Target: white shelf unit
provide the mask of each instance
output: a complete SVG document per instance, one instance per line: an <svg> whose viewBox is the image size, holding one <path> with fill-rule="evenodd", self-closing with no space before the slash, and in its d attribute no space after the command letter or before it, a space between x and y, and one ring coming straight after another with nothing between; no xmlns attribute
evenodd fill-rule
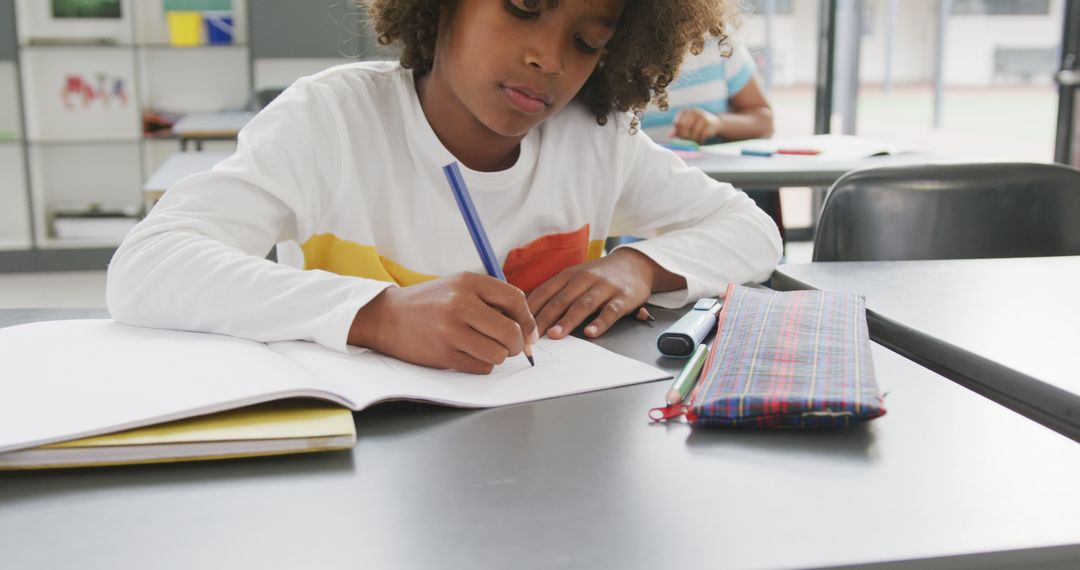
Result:
<svg viewBox="0 0 1080 570"><path fill-rule="evenodd" d="M34 210L37 245L44 249L69 248L94 248L116 246L120 240L57 240L50 231L52 214L58 209L95 203L112 206L139 207L141 203L142 170L140 164L140 140L104 141L91 145L79 142L67 144L30 143L29 147Z"/></svg>
<svg viewBox="0 0 1080 570"><path fill-rule="evenodd" d="M26 117L26 136L29 141L38 143L110 140L137 140L141 135L141 116L135 82L135 59L133 50L127 46L89 46L25 46L20 49L24 108Z"/></svg>
<svg viewBox="0 0 1080 570"><path fill-rule="evenodd" d="M26 250L33 246L29 214L30 208L28 199L20 100L18 88L18 66L14 60L0 61L0 174L0 205L0 252Z"/></svg>
<svg viewBox="0 0 1080 570"><path fill-rule="evenodd" d="M22 212L30 212L31 220L25 213L19 226L16 214L0 213L0 249L89 249L117 247L119 239L89 240L56 239L50 228L57 208L97 205L123 207L142 207L142 184L171 152L180 149L177 139L143 135L143 112L154 111L181 114L198 111L218 111L245 108L251 93L251 58L247 40L247 0L232 0L234 23L233 44L180 47L171 46L161 0L121 0L121 19L53 19L50 1L16 0L19 69L21 82L26 132L21 147L29 167L29 180L0 182L0 199L6 200L22 189ZM8 239L8 233L26 233L26 240ZM4 128L4 110L0 109L0 134ZM11 159L0 149L0 164ZM214 148L231 148L234 143L224 142ZM0 106L4 96L0 86Z"/></svg>
<svg viewBox="0 0 1080 570"><path fill-rule="evenodd" d="M233 44L181 48L170 45L163 0L120 0L121 19L52 19L52 2L44 0L0 0L0 13L9 14L14 3L14 17L0 17L0 40L12 40L0 48L0 60L0 134L14 132L0 147L0 257L10 251L74 249L105 250L118 244L109 241L59 240L50 234L54 210L73 202L127 205L142 204L141 185L180 145L176 138L143 135L142 114L148 110L176 113L227 110L245 107L254 87L284 87L301 76L356 59L397 59L397 52L376 46L373 35L366 27L365 16L353 3L336 0L232 0L234 27ZM130 107L100 129L67 115L60 97L65 86L38 64L56 64L59 55L100 53L102 63L124 60L119 73L129 79L124 83ZM236 147L233 141L205 141L204 150L230 151ZM19 106L25 92L33 95L35 117ZM78 70L92 87L98 82L94 68ZM100 250L63 258L100 259ZM27 79L41 82L29 87Z"/></svg>
<svg viewBox="0 0 1080 570"><path fill-rule="evenodd" d="M184 113L195 112L209 112L242 109L249 104L251 83L249 75L249 50L246 45L233 46L178 48L166 46L140 46L137 50L136 59L139 70L139 90L142 108Z"/></svg>
<svg viewBox="0 0 1080 570"><path fill-rule="evenodd" d="M17 30L20 46L38 42L51 43L75 43L80 44L99 43L105 41L120 45L131 45L133 36L132 15L133 4L141 5L151 3L146 0L120 0L120 18L53 18L53 1L29 0L15 0Z"/></svg>
<svg viewBox="0 0 1080 570"><path fill-rule="evenodd" d="M0 178L0 211L0 251L25 250L31 248L32 244L25 170L24 148L21 142L15 141L0 142L0 172L5 173Z"/></svg>
<svg viewBox="0 0 1080 570"><path fill-rule="evenodd" d="M21 142L22 136L20 102L18 88L18 69L15 61L0 61L0 142L13 143Z"/></svg>

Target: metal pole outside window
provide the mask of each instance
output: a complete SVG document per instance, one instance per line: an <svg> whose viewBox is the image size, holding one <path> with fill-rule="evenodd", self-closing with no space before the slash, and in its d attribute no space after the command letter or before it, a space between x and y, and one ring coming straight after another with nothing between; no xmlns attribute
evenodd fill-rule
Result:
<svg viewBox="0 0 1080 570"><path fill-rule="evenodd" d="M816 77L814 134L827 134L831 132L831 114L832 116L835 70L835 52L837 0L820 0L818 24L817 67Z"/></svg>
<svg viewBox="0 0 1080 570"><path fill-rule="evenodd" d="M1075 0L1065 2L1060 69L1054 78L1058 85L1059 98L1054 161L1060 163L1080 167L1080 147L1074 139L1078 133L1076 126L1077 87L1080 83L1080 8Z"/></svg>

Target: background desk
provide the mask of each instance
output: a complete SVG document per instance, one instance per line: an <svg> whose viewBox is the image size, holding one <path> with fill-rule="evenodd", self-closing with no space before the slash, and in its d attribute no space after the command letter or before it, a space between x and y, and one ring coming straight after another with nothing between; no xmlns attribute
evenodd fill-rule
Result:
<svg viewBox="0 0 1080 570"><path fill-rule="evenodd" d="M845 173L864 168L928 162L935 159L930 155L912 152L883 156L876 156L853 160L827 160L814 157L777 155L769 157L716 155L705 152L701 157L685 159L686 164L700 169L711 177L742 189L772 189L784 187L828 187Z"/></svg>
<svg viewBox="0 0 1080 570"><path fill-rule="evenodd" d="M152 203L160 199L166 190L178 181L192 174L208 171L219 162L231 156L231 152L207 152L177 152L168 157L161 167L156 170L143 186L144 198Z"/></svg>
<svg viewBox="0 0 1080 570"><path fill-rule="evenodd" d="M818 289L857 292L867 297L870 332L873 339L999 402L1080 440L1080 368L1077 364L1080 341L1080 257L969 260L817 263L781 265L773 276L773 286L780 289Z"/></svg>
<svg viewBox="0 0 1080 570"><path fill-rule="evenodd" d="M827 188L843 175L854 170L872 167L929 162L933 157L922 153L904 153L851 160L830 160L817 157L775 155L770 157L720 155L703 152L701 157L685 159L686 164L698 168L716 180L729 183L746 192L767 212L771 215L780 227L785 241L808 241L812 239ZM785 228L782 220L778 189L783 187L809 187L813 189L810 208L811 212L811 225L807 228Z"/></svg>
<svg viewBox="0 0 1080 570"><path fill-rule="evenodd" d="M248 111L231 111L229 112L203 113L191 113L178 120L172 128L173 133L180 139L181 150L186 150L188 142L194 142L196 150L202 150L202 141L209 140L228 140L235 139L242 128L254 117L255 113Z"/></svg>
<svg viewBox="0 0 1080 570"><path fill-rule="evenodd" d="M985 399L885 349L875 346L873 354L890 413L868 425L828 432L691 431L686 425L651 425L645 411L661 401L668 381L490 410L468 411L413 404L386 404L356 414L359 443L352 452L235 461L54 472L0 474L0 558L5 568L434 568L750 568L805 567L963 555L971 556L888 566L927 568L989 566L1075 567L1080 561L1080 484L1080 445ZM620 322L602 345L655 362L654 334L682 313L656 309L657 323ZM32 319L32 311L0 311L0 325ZM63 312L40 312L40 318L58 318ZM32 380L33 371L19 371L21 378Z"/></svg>

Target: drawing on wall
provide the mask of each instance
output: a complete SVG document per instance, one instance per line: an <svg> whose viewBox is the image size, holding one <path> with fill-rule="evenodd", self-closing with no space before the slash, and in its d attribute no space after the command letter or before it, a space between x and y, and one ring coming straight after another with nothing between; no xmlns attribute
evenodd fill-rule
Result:
<svg viewBox="0 0 1080 570"><path fill-rule="evenodd" d="M91 106L95 101L99 101L105 107L109 107L115 104L121 106L127 106L129 101L123 77L113 76L103 73L96 73L92 81L79 74L67 74L61 96L65 108L70 111L79 108L85 109Z"/></svg>
<svg viewBox="0 0 1080 570"><path fill-rule="evenodd" d="M118 19L122 17L120 4L120 0L51 0L52 18L82 18L105 19Z"/></svg>
<svg viewBox="0 0 1080 570"><path fill-rule="evenodd" d="M141 117L138 110L138 87L135 82L135 54L130 50L119 50L108 48L56 48L24 51L25 73L23 85L27 136L33 140L114 139L135 139L142 133Z"/></svg>

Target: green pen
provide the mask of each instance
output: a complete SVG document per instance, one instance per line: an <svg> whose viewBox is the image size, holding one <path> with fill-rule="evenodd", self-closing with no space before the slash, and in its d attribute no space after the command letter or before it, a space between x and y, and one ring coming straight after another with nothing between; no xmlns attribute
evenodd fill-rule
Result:
<svg viewBox="0 0 1080 570"><path fill-rule="evenodd" d="M686 139L674 138L669 142L670 146L677 148L688 150L698 150L701 146L695 141Z"/></svg>
<svg viewBox="0 0 1080 570"><path fill-rule="evenodd" d="M669 406L682 403L687 397L696 383L700 375L708 353L708 346L704 344L699 344L696 350L691 356L676 378L672 386L668 391L666 395L666 401Z"/></svg>

